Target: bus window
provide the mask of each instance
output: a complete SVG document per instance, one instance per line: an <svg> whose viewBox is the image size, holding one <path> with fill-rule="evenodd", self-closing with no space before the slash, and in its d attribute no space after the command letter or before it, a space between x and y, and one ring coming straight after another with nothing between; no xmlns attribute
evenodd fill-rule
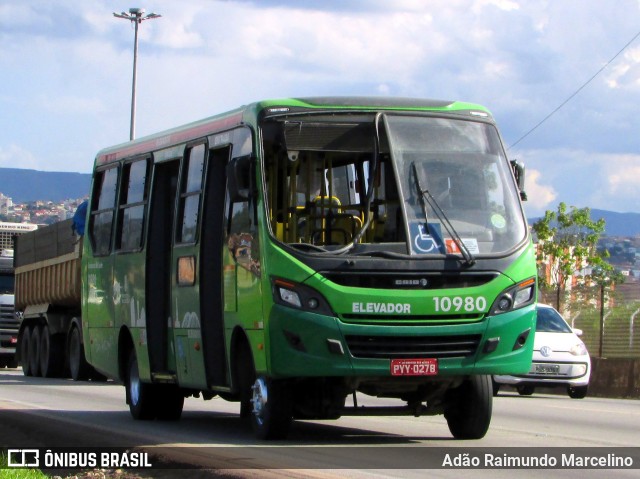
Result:
<svg viewBox="0 0 640 479"><path fill-rule="evenodd" d="M148 161L145 159L126 164L123 166L122 191L120 197L120 214L118 220L118 228L116 238L116 249L121 250L138 250L142 245L144 219L146 208L147 194L146 183L148 168Z"/></svg>
<svg viewBox="0 0 640 479"><path fill-rule="evenodd" d="M91 223L89 231L90 238L94 251L94 255L109 255L111 248L111 237L116 195L116 191L118 179L118 167L109 169L96 173L94 184L94 190L91 215Z"/></svg>
<svg viewBox="0 0 640 479"><path fill-rule="evenodd" d="M183 173L179 213L181 227L178 230L178 236L177 241L180 243L195 243L198 221L200 200L202 189L203 175L206 149L204 144L200 144L193 147L189 150Z"/></svg>

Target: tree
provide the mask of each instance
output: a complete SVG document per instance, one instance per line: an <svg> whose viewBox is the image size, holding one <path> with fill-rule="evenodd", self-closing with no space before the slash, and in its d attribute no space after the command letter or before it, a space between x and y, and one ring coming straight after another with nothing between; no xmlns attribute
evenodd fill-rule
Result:
<svg viewBox="0 0 640 479"><path fill-rule="evenodd" d="M603 218L593 222L590 216L590 208L577 208L572 206L568 209L565 203L561 202L558 206L557 212L546 211L543 218L534 223L533 229L537 236L538 240L537 258L539 271L539 279L541 286L546 286L554 290L556 299L556 309L562 313L561 297L569 282L577 272L583 271L583 280L588 281L591 275L590 270L602 268L606 268L607 263L597 252L597 243L606 226Z"/></svg>

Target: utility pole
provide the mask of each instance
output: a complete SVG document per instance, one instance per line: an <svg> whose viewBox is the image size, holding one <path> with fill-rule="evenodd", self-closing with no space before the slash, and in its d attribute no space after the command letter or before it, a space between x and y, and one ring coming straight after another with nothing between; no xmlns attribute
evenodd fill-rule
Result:
<svg viewBox="0 0 640 479"><path fill-rule="evenodd" d="M138 26L145 20L162 17L158 14L152 13L145 15L145 9L141 8L130 8L128 13L124 12L118 13L112 13L115 17L128 20L135 24L134 46L133 67L132 92L131 107L130 141L135 138L135 126L136 104L137 63L138 41Z"/></svg>

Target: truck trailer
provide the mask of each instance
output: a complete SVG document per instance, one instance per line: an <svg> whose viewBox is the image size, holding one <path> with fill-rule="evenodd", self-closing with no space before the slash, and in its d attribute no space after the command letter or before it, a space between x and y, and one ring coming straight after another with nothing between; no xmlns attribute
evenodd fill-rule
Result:
<svg viewBox="0 0 640 479"><path fill-rule="evenodd" d="M97 377L85 359L82 341L81 302L81 265L82 237L75 232L72 218L22 235L16 239L15 258L15 308L17 315L22 317L18 337L17 357L26 376L59 377L70 377L77 381Z"/></svg>

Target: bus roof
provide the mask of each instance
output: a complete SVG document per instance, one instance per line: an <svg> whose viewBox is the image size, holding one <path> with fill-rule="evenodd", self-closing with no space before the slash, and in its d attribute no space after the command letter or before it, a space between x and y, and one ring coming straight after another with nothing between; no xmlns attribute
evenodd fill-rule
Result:
<svg viewBox="0 0 640 479"><path fill-rule="evenodd" d="M246 112L252 112L256 117L263 111L274 114L281 113L320 110L361 110L370 111L379 110L434 111L476 115L481 117L490 118L491 114L485 107L472 103L426 99L395 97L314 97L265 100L246 105L234 110L124 143L103 149L96 155L96 167L118 160L155 151L185 143L219 132L231 129L244 124Z"/></svg>

